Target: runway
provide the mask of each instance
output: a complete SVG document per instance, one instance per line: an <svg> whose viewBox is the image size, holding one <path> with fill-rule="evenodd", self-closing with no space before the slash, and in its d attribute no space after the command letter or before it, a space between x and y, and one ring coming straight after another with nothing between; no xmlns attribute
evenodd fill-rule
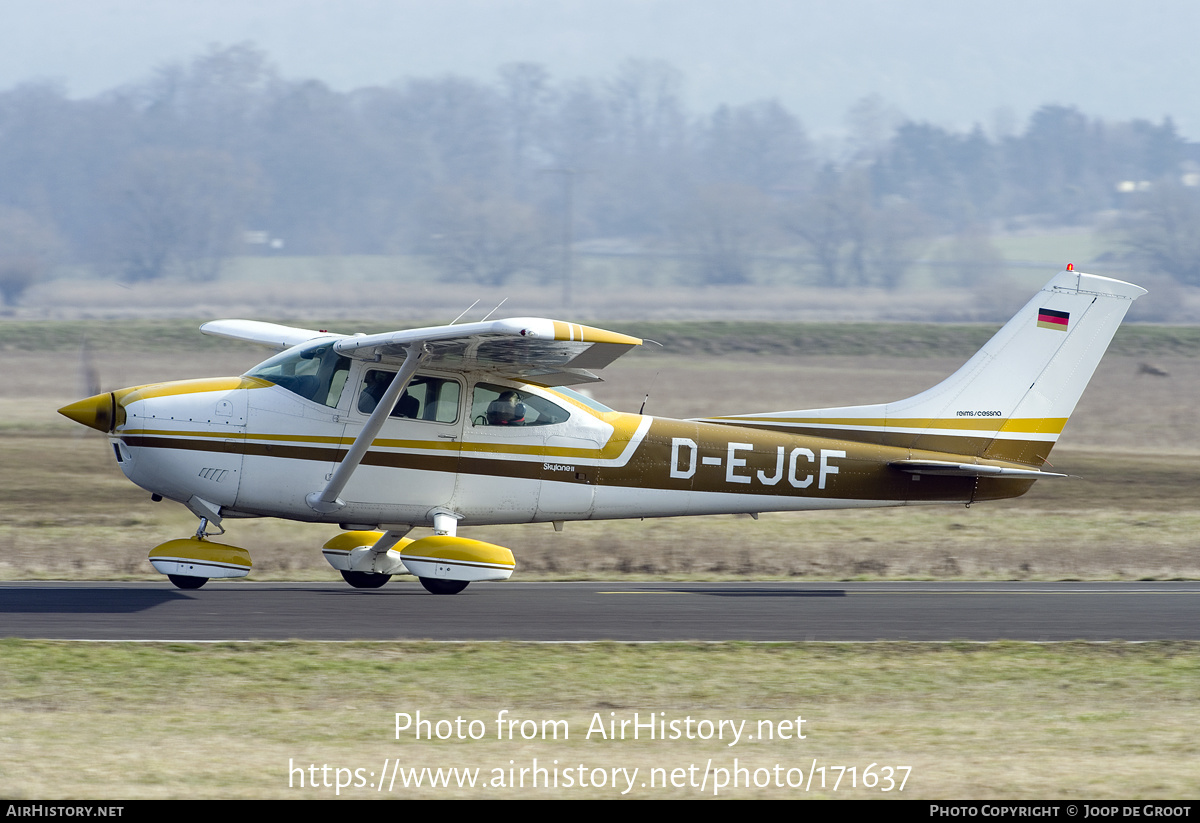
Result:
<svg viewBox="0 0 1200 823"><path fill-rule="evenodd" d="M396 579L380 590L357 591L340 583L265 583L212 581L199 591L180 591L166 582L16 582L0 584L0 637L96 640L504 640L545 642L598 641L939 641L1200 640L1200 582L1078 583L538 583L516 582L474 584L458 596L431 596L412 580Z"/></svg>

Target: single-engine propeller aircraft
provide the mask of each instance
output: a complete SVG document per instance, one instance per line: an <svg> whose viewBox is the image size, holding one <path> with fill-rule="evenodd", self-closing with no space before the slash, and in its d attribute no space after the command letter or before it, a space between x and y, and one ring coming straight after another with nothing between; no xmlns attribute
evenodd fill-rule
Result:
<svg viewBox="0 0 1200 823"><path fill-rule="evenodd" d="M413 573L432 594L456 594L473 581L508 579L516 565L509 549L456 535L458 526L652 517L974 502L1020 496L1048 472L1041 468L1131 303L1146 291L1135 285L1068 268L1056 276L966 364L941 384L907 399L874 405L676 420L616 412L566 387L600 380L594 373L643 341L626 335L565 322L521 317L375 334L344 335L247 320L219 320L200 327L207 334L260 344L279 352L242 376L151 384L99 394L59 409L66 417L106 433L125 476L153 495L181 502L201 520L195 536L170 541L150 551L150 563L180 588L197 589L210 578L245 577L252 565L247 550L209 540L227 518L266 517L339 524L344 531L324 545L324 557L355 588L378 588L396 574ZM433 535L414 540L405 536L416 527L432 528Z"/></svg>

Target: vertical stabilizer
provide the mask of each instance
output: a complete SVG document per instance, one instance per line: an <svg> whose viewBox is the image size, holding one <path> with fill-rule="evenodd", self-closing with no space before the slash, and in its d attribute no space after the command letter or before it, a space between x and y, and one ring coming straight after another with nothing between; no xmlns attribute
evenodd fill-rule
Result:
<svg viewBox="0 0 1200 823"><path fill-rule="evenodd" d="M1058 274L959 370L935 387L904 400L875 405L743 415L713 419L721 422L997 460L1041 465L1061 432L1133 300L1146 293L1141 287L1114 279L1068 270Z"/></svg>

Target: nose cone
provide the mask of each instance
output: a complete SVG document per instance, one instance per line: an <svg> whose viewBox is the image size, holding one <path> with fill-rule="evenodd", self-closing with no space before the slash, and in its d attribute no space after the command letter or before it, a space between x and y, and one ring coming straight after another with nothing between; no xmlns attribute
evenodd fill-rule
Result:
<svg viewBox="0 0 1200 823"><path fill-rule="evenodd" d="M114 428L115 414L115 399L111 393L102 393L59 408L58 412L74 421L102 432L110 432Z"/></svg>

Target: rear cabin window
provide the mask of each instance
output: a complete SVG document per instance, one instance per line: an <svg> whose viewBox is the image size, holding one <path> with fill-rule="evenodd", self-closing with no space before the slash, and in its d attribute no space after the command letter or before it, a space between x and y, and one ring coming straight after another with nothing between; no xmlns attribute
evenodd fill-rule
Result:
<svg viewBox="0 0 1200 823"><path fill-rule="evenodd" d="M446 423L453 423L457 420L460 394L460 384L454 380L424 375L415 375L389 414L394 418L404 418ZM358 395L357 406L358 411L365 414L372 414L397 373L383 370L369 370L365 376Z"/></svg>

